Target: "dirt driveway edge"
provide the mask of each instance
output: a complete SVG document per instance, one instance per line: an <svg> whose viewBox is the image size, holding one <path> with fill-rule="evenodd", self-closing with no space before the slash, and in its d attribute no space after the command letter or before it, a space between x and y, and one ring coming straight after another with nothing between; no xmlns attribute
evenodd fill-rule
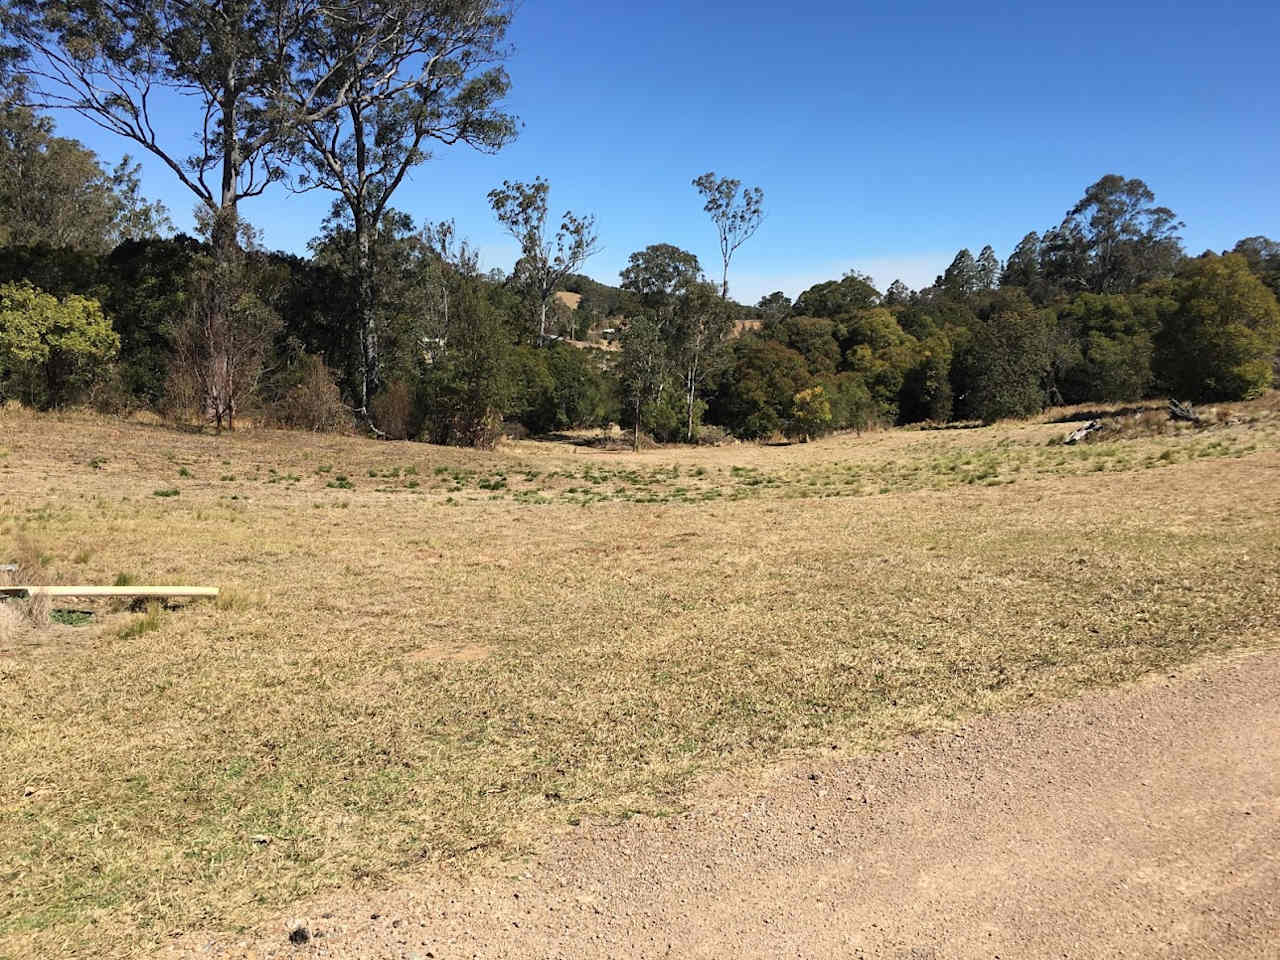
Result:
<svg viewBox="0 0 1280 960"><path fill-rule="evenodd" d="M192 934L175 941L169 956L462 958L861 957L911 958L1110 957L1277 958L1280 944L1280 650L1270 649L1201 663L1130 685L1012 714L977 719L954 731L904 741L880 755L787 762L749 783L721 780L709 787L689 812L671 818L584 827L560 839L515 877L466 878L444 869L382 894L330 896L282 917L254 938L229 941ZM301 925L306 942L287 939Z"/></svg>

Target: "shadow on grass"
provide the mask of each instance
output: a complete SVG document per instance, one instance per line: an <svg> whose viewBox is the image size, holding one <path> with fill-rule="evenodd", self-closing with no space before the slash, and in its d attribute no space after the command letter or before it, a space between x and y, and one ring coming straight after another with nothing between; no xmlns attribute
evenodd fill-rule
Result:
<svg viewBox="0 0 1280 960"><path fill-rule="evenodd" d="M1150 411L1166 409L1166 405L1162 403L1146 403L1114 408L1102 408L1075 410L1045 422L1052 423L1069 423L1131 416Z"/></svg>

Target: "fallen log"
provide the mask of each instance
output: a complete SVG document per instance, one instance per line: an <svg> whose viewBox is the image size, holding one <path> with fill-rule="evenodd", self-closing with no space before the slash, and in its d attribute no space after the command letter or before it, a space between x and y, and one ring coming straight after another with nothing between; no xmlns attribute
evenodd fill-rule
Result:
<svg viewBox="0 0 1280 960"><path fill-rule="evenodd" d="M1092 433L1102 429L1102 421L1098 420L1092 420L1070 433L1063 441L1065 445L1073 445Z"/></svg>
<svg viewBox="0 0 1280 960"><path fill-rule="evenodd" d="M1169 402L1169 414L1171 419L1185 422L1198 423L1202 422L1202 418L1194 410L1192 406L1189 402L1182 402L1172 399Z"/></svg>

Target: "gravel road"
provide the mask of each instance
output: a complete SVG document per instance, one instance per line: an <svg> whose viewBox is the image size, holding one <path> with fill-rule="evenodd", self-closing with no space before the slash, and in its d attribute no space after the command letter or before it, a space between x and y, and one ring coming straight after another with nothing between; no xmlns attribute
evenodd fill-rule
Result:
<svg viewBox="0 0 1280 960"><path fill-rule="evenodd" d="M708 783L685 815L582 827L550 839L543 856L507 867L509 876L465 876L442 869L379 895L334 895L299 907L248 939L218 940L192 933L173 943L173 955L257 957L500 958L893 958L899 960L958 958L1280 958L1280 650L1221 659L1065 703L970 722L954 731L905 741L880 755L790 761L756 778ZM306 943L290 943L289 933L305 927Z"/></svg>

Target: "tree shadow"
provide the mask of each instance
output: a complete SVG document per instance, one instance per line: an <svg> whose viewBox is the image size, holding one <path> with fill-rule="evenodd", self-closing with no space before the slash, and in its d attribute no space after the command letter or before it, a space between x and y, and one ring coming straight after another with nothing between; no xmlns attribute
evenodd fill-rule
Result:
<svg viewBox="0 0 1280 960"><path fill-rule="evenodd" d="M1102 408L1072 411L1046 422L1053 423L1069 423L1131 416L1150 411L1164 409L1164 404L1149 403L1138 404L1117 408Z"/></svg>

